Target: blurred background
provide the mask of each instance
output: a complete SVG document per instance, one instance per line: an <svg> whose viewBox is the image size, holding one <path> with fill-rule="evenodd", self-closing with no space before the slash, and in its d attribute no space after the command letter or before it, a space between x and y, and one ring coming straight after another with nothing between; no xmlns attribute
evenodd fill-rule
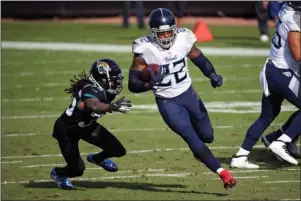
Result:
<svg viewBox="0 0 301 201"><path fill-rule="evenodd" d="M173 11L177 18L178 27L182 27L185 24L195 24L199 19L203 19L205 23L224 25L258 25L259 39L263 42L269 41L269 27L273 27L279 10L284 1L221 1L217 2L213 1L170 1L166 2L162 1L115 1L111 2L107 1L73 1L19 1L1 1L2 20L6 21L19 19L32 20L36 19L51 20L76 20L81 22L108 23L120 24L125 28L129 28L131 25L136 23L138 28L143 29L147 27L147 17L153 9L160 7L166 7ZM198 40L201 41L209 41L207 40Z"/></svg>
<svg viewBox="0 0 301 201"><path fill-rule="evenodd" d="M83 17L113 17L120 16L123 11L124 1L85 1L87 2L81 1L33 1L29 2L23 1L4 1L2 4L2 17L34 18L52 18L56 17L60 18ZM253 6L255 1L218 1L220 2L212 1L188 1L185 6L184 16L222 16L245 17L255 17L255 12ZM143 1L144 7L144 14L145 16L149 15L152 10L159 7L168 7L168 1ZM174 3L178 3L180 1L173 1ZM133 14L134 10L130 12Z"/></svg>

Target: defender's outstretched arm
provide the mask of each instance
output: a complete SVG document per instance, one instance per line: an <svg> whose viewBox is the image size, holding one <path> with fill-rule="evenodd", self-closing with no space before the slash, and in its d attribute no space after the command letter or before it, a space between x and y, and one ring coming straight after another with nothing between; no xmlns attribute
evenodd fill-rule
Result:
<svg viewBox="0 0 301 201"><path fill-rule="evenodd" d="M125 100L124 97L125 99L124 95L123 97L116 101L109 104L104 103L95 98L89 98L82 101L78 104L78 107L83 110L89 112L94 112L98 114L99 114L107 112L116 112L127 113L132 105L130 100Z"/></svg>

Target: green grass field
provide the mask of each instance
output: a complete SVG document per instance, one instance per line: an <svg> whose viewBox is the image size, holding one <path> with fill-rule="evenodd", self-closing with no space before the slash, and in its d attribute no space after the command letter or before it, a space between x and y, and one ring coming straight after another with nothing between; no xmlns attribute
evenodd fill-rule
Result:
<svg viewBox="0 0 301 201"><path fill-rule="evenodd" d="M258 142L251 155L252 159L262 167L256 171L231 169L238 182L235 188L228 190L223 189L222 184L217 175L210 173L206 167L194 159L187 146L181 138L169 130L156 110L155 102L151 92L136 95L129 92L127 88L128 70L131 63L131 54L127 53L64 51L2 49L1 82L2 98L2 133L1 137L2 145L2 199L9 200L27 199L44 200L186 200L267 200L300 199L300 166L292 166L278 163L273 155ZM113 159L118 163L120 171L116 173L108 173L94 165L86 163L87 170L81 180L74 180L73 184L79 188L75 191L64 191L56 188L56 184L49 177L50 169L56 165L63 166L65 161L59 154L58 143L51 137L54 121L66 108L70 102L69 95L62 91L69 86L70 77L84 70L88 70L91 63L95 60L104 57L112 57L121 65L125 75L125 84L122 94L131 99L135 107L129 114L111 114L102 118L98 121L112 131L124 145L128 152L126 156ZM261 93L259 81L259 73L266 57L240 57L234 56L208 56L216 68L217 72L223 75L225 82L223 87L214 90L200 71L190 63L190 73L195 87L208 109L215 131L215 140L210 146L215 155L225 168L229 168L231 156L237 151L243 140L248 126L259 116ZM61 24L57 23L2 23L2 41L36 41L120 44L131 45L131 40L147 33L147 29L143 31L134 28L124 32L118 25ZM258 31L256 27L234 27L212 26L211 28L216 38L215 42L200 44L200 46L225 47L265 47L270 45L260 43L257 36ZM294 108L286 104L287 111L283 111L266 133L278 129L279 125L285 121L292 112ZM80 141L80 150L85 161L86 153L97 152L98 148ZM151 109L139 109L139 106L147 106Z"/></svg>

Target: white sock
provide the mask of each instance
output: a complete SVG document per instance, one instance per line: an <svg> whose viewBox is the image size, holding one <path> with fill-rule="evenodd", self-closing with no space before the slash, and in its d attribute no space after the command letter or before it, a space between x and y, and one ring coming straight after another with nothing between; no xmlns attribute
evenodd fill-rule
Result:
<svg viewBox="0 0 301 201"><path fill-rule="evenodd" d="M283 134L276 140L280 140L285 142L288 143L292 142L292 139L288 136L285 134Z"/></svg>
<svg viewBox="0 0 301 201"><path fill-rule="evenodd" d="M217 171L217 174L219 174L225 169L221 168L218 168L220 169L217 169L216 173Z"/></svg>
<svg viewBox="0 0 301 201"><path fill-rule="evenodd" d="M281 125L280 130L283 134L284 132L284 131Z"/></svg>
<svg viewBox="0 0 301 201"><path fill-rule="evenodd" d="M240 148L236 155L236 156L245 155L247 156L250 152L251 151L248 151L242 148Z"/></svg>

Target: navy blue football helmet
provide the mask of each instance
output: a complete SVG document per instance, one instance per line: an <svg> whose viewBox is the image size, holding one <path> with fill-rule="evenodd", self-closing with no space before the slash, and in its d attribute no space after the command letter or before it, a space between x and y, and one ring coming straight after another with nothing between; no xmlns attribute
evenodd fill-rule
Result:
<svg viewBox="0 0 301 201"><path fill-rule="evenodd" d="M173 44L175 40L176 34L176 20L172 12L169 10L165 8L158 8L154 10L150 13L149 20L149 27L151 34L159 45L163 48L165 49L169 49ZM159 34L164 32L168 32L171 33L171 36L167 38L161 39L159 38Z"/></svg>
<svg viewBox="0 0 301 201"><path fill-rule="evenodd" d="M116 62L110 59L99 59L94 62L91 67L89 74L89 80L99 88L99 89L104 90L111 94L117 95L121 92L123 85L122 86L122 81L124 77L120 67L119 66Z"/></svg>
<svg viewBox="0 0 301 201"><path fill-rule="evenodd" d="M301 1L288 1L286 2L288 6L292 8L296 11L297 11L301 12Z"/></svg>

